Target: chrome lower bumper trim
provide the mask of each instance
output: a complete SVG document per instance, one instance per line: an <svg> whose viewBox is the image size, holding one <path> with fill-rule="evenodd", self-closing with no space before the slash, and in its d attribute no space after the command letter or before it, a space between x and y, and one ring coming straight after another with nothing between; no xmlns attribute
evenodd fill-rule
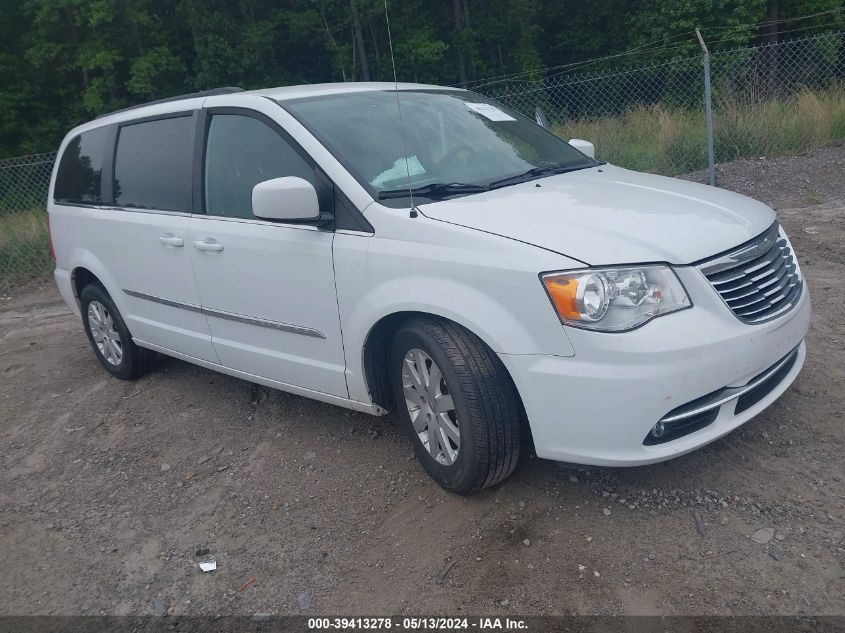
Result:
<svg viewBox="0 0 845 633"><path fill-rule="evenodd" d="M748 393L765 382L779 371L788 363L795 360L800 346L794 349L774 365L754 378L742 387L724 388L691 403L688 408L680 407L661 419L663 423L675 422L699 415L717 408Z"/></svg>

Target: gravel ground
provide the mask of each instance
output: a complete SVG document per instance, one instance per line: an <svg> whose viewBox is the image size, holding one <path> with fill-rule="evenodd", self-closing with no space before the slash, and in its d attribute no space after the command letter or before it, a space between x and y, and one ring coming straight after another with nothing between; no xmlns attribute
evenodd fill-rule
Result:
<svg viewBox="0 0 845 633"><path fill-rule="evenodd" d="M108 378L89 350L80 324L60 303L52 284L34 285L0 300L0 541L5 559L0 581L0 614L253 614L381 613L400 614L845 614L843 383L845 376L845 246L845 149L840 145L799 157L739 162L719 168L720 185L761 198L776 208L792 239L813 294L814 308L806 365L793 387L765 412L719 442L668 463L633 469L575 469L528 457L508 483L468 499L445 493L424 474L394 416L380 419L269 390L172 360L134 384ZM196 563L214 558L218 570L203 574Z"/></svg>

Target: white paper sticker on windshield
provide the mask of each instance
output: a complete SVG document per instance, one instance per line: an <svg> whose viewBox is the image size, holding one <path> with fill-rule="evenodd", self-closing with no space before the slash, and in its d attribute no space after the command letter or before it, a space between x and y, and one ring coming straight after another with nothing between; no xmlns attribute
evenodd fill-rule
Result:
<svg viewBox="0 0 845 633"><path fill-rule="evenodd" d="M465 105L470 109L478 113L492 121L515 121L514 118L492 105L484 103L479 103L465 102Z"/></svg>

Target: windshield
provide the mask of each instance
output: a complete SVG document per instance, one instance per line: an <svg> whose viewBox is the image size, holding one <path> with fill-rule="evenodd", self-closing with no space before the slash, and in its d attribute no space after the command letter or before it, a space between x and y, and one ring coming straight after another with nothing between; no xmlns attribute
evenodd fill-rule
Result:
<svg viewBox="0 0 845 633"><path fill-rule="evenodd" d="M388 206L410 207L409 189L413 190L414 202L421 204L450 197L475 193L555 173L595 166L596 162L577 151L564 141L524 116L473 93L462 91L399 91L401 106L401 127L396 91L373 91L349 93L282 101L282 105L316 136L372 195Z"/></svg>

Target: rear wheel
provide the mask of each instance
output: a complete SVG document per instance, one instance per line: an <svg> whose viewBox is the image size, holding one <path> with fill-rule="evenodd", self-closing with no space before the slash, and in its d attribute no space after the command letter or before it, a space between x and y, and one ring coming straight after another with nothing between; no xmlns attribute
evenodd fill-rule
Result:
<svg viewBox="0 0 845 633"><path fill-rule="evenodd" d="M479 338L453 322L431 318L418 318L406 322L395 335L390 358L391 385L399 413L411 437L417 455L427 472L444 488L459 493L470 493L501 482L511 474L519 458L521 407L516 391L501 361Z"/></svg>
<svg viewBox="0 0 845 633"><path fill-rule="evenodd" d="M135 345L122 317L107 292L98 284L88 284L80 294L80 304L85 332L100 363L108 372L118 378L128 380L135 379L153 367L158 358L158 354Z"/></svg>

